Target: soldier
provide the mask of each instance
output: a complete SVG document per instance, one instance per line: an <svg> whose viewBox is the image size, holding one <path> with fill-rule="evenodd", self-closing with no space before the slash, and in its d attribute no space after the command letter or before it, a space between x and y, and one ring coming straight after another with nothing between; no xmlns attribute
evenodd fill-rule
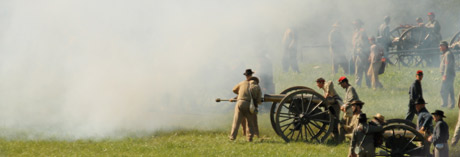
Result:
<svg viewBox="0 0 460 157"><path fill-rule="evenodd" d="M351 107L353 112L353 115L351 119L349 119L348 123L342 124L341 129L341 133L352 133L353 129L357 127L359 122L358 117L359 119L359 116L362 112L362 108L364 104L364 102L357 100L359 101L354 101L351 103Z"/></svg>
<svg viewBox="0 0 460 157"><path fill-rule="evenodd" d="M371 47L370 51L371 51L368 61L369 59L370 65L367 73L371 78L372 87L375 91L376 88L383 88L383 86L379 80L378 75L379 75L379 71L381 67L383 62L382 61L384 53L384 50L382 46L376 42L374 37L368 38L371 45Z"/></svg>
<svg viewBox="0 0 460 157"><path fill-rule="evenodd" d="M417 111L415 109L415 101L418 99L423 99L423 94L421 82L423 78L423 72L422 70L418 70L416 73L416 79L412 85L411 86L409 92L410 99L408 107L408 111L405 119L411 121L413 120L414 115Z"/></svg>
<svg viewBox="0 0 460 157"><path fill-rule="evenodd" d="M238 95L236 100L234 99L229 100L232 102L237 102L235 106L235 111L230 138L230 140L235 140L238 133L239 125L240 125L243 118L246 118L248 123L248 129L250 131L246 134L248 142L253 140L254 132L254 114L251 114L249 108L251 100L251 99L256 98L260 99L261 98L260 87L258 90L254 90L250 89L250 84L249 80L254 72L251 69L247 69L244 74L246 76L246 80L243 81L238 84L233 88L233 92ZM253 102L259 102L259 100L255 101Z"/></svg>
<svg viewBox="0 0 460 157"><path fill-rule="evenodd" d="M283 39L284 51L284 52L282 64L283 64L283 71L286 72L289 70L289 67L292 67L293 71L297 72L298 73L300 72L298 67L297 60L297 37L295 33L292 29L289 28L285 31Z"/></svg>
<svg viewBox="0 0 460 157"><path fill-rule="evenodd" d="M452 146L455 146L458 142L458 141L460 138L460 114L458 114L458 118L454 133L454 135L452 139ZM459 97L458 101L459 100L457 104L460 110L460 95L459 93Z"/></svg>
<svg viewBox="0 0 460 157"><path fill-rule="evenodd" d="M424 25L423 20L421 17L417 17L416 19L417 25L416 26L420 27L424 27L425 23Z"/></svg>
<svg viewBox="0 0 460 157"><path fill-rule="evenodd" d="M370 123L371 125L371 123L377 126L382 126L386 123L385 121L385 117L379 113L378 113L374 116L373 117L373 118Z"/></svg>
<svg viewBox="0 0 460 157"><path fill-rule="evenodd" d="M344 116L345 117L350 117L352 116L352 112L351 107L350 105L352 101L358 101L359 99L359 97L355 89L348 83L348 79L344 76L341 76L338 81L340 86L346 90L344 102L342 103L345 103L341 106L341 110L345 113Z"/></svg>
<svg viewBox="0 0 460 157"><path fill-rule="evenodd" d="M425 40L433 41L431 42L433 43L437 43L441 41L442 37L440 32L441 28L441 27L438 21L436 20L435 19L435 15L433 12L429 12L428 15L427 14L429 20L428 21L425 25L425 27L428 31L428 36L426 36Z"/></svg>
<svg viewBox="0 0 460 157"><path fill-rule="evenodd" d="M378 133L383 130L381 126L368 125L367 120L366 114L362 113L361 113L358 118L359 122L358 127L353 130L353 134L349 151L349 157L360 156L371 157L375 156L375 152L374 139L375 134Z"/></svg>
<svg viewBox="0 0 460 157"><path fill-rule="evenodd" d="M450 103L451 108L454 108L454 101L455 103L454 95L454 91L453 82L455 78L455 59L453 53L449 50L447 41L442 41L440 45L439 46L442 53L442 58L440 66L440 69L442 77L441 95L442 99L442 107L447 107L448 105L448 98L450 98Z"/></svg>
<svg viewBox="0 0 460 157"><path fill-rule="evenodd" d="M362 28L363 23L362 21L358 19L353 22L354 28L355 26L355 31L353 34L352 42L353 46L353 53L355 65L355 82L358 87L361 86L362 76L363 74L366 80L366 84L370 89L371 85L371 84L368 76L366 75L369 65L368 59L370 51L369 50L370 46L368 41L368 37L366 33L364 28Z"/></svg>
<svg viewBox="0 0 460 157"><path fill-rule="evenodd" d="M428 21L425 25L426 34L427 34L423 40L423 43L422 43L420 48L429 48L436 47L438 43L442 40L441 31L440 33L441 27L437 20L435 20L435 15L433 12L429 12L428 15ZM440 59L438 55L428 55L424 57L423 57L427 62L428 67L429 66L437 66L439 63Z"/></svg>
<svg viewBox="0 0 460 157"><path fill-rule="evenodd" d="M340 106L344 103L341 101L343 101L340 97L336 92L334 88L333 83L332 81L327 81L326 83L325 79L321 78L318 78L316 81L318 88L322 89L323 91L324 97L327 99L334 99L335 101L335 103L331 105L332 110L331 110L335 116L336 120L334 125L333 134L337 141L340 140L338 132L338 122L340 115Z"/></svg>
<svg viewBox="0 0 460 157"><path fill-rule="evenodd" d="M417 131L418 131L423 135L426 137L427 137L431 134L433 130L432 123L432 117L428 111L425 107L425 104L427 104L422 97L415 102L416 106L415 107L417 111L418 118L417 123Z"/></svg>
<svg viewBox="0 0 460 157"><path fill-rule="evenodd" d="M257 112L258 110L258 105L261 104L261 96L262 98L261 92L262 94L261 89L259 85L260 80L256 77L252 76L249 80L250 85L249 88L252 93L253 101L256 107ZM252 117L253 115L254 125L254 136L258 138L260 137L259 134L258 122L257 113L255 114L251 114ZM245 136L247 135L249 131L248 128L249 128L246 117L245 119L244 117L242 120L242 125L243 135Z"/></svg>
<svg viewBox="0 0 460 157"><path fill-rule="evenodd" d="M340 30L340 26L338 22L337 22L333 25L333 29L330 31L329 36L329 49L331 54L332 64L332 69L334 73L338 73L338 67L341 66L345 73L345 74L349 74L348 63L346 59L345 50L346 50L345 41Z"/></svg>
<svg viewBox="0 0 460 157"><path fill-rule="evenodd" d="M390 45L391 47L391 42L392 40L390 34L390 28L389 24L391 19L389 16L385 16L384 19L384 23L380 25L379 30L378 28L377 40L383 47L385 51L384 50L384 54L385 58L388 58L388 52Z"/></svg>
<svg viewBox="0 0 460 157"><path fill-rule="evenodd" d="M449 134L448 127L447 123L443 121L443 118L447 118L444 116L444 112L440 110L436 110L432 115L432 116L436 123L434 129L433 133L428 139L428 141L433 143L434 149L434 157L448 157L448 151L449 151L447 142L449 137Z"/></svg>

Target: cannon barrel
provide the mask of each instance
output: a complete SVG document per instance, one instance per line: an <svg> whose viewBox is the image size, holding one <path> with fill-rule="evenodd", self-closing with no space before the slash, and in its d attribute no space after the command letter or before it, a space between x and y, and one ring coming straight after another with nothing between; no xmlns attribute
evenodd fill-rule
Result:
<svg viewBox="0 0 460 157"><path fill-rule="evenodd" d="M286 95L287 94L264 94L263 101L266 102L275 102L279 103ZM316 103L320 103L322 100L319 98L318 97L314 97L312 101L312 102ZM331 98L327 98L329 99L326 99L327 103L332 104L336 101L335 100ZM302 97L304 98L302 99L308 99L308 100L312 99L312 95L306 95ZM302 98L299 96L295 96L294 99L298 98Z"/></svg>

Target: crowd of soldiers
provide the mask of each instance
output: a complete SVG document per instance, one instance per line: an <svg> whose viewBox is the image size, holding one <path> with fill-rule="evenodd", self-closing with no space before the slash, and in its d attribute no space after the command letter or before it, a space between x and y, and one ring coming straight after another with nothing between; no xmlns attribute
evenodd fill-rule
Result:
<svg viewBox="0 0 460 157"><path fill-rule="evenodd" d="M316 80L317 85L323 92L323 97L335 100L332 106L332 112L336 119L340 119L338 123L333 124L334 128L333 133L334 139L339 143L343 142L349 134L350 142L349 156L375 156L375 146L383 142L378 139L382 137L381 132L385 123L385 119L383 115L377 114L373 117L372 121L368 122L367 115L361 111L365 103L361 101L354 87L349 82L345 76L338 78L338 84L346 90L344 100L339 96L334 88L332 81L327 81L321 77ZM448 128L447 124L443 121L444 115L444 111L438 110L430 114L428 110L425 106L426 103L423 97L421 82L423 78L423 71L419 70L416 73L416 79L410 88L409 93L410 97L408 111L406 119L413 120L414 114L418 115L417 122L417 131L424 135L428 141L434 143L434 156L446 156L448 153L448 148L447 141L449 137ZM235 140L238 133L239 126L242 125L243 129L243 134L249 141L253 141L253 137L259 137L259 132L257 120L257 111L251 113L250 108L251 102L257 107L261 102L262 93L259 84L260 80L252 75L255 74L251 69L247 69L243 75L247 78L233 87L233 91L238 97L229 100L232 102L236 102L233 123L229 139ZM459 125L457 125L454 137L451 144L455 145L460 137ZM436 123L433 127L432 123L433 118ZM343 112L342 116L339 115Z"/></svg>
<svg viewBox="0 0 460 157"><path fill-rule="evenodd" d="M377 76L382 73L382 68L387 60L388 49L392 42L389 32L390 17L386 16L383 24L379 27L377 37L368 37L361 20L355 20L353 24L355 28L352 39L352 63L347 62L345 51L346 47L340 31L340 23L335 23L329 35L330 49L333 63L332 68L335 74L340 66L346 74L354 73L356 86L360 86L364 78L368 88L384 88ZM382 126L386 123L383 115L377 114L373 117L372 122L368 122L367 115L361 111L365 103L361 101L355 89L349 82L348 78L343 76L338 79L338 83L346 92L343 100L336 92L333 85L333 81L327 81L323 78L316 79L317 87L323 90L324 97L335 100L331 110L338 122L334 126L333 132L334 140L340 143L344 141L346 137L350 137L350 145L349 156L375 156L375 146L382 142L375 136L381 136ZM448 152L447 141L449 137L447 124L443 121L444 111L437 110L431 114L425 106L426 102L423 97L422 88L423 70L418 70L415 74L416 79L410 87L408 110L405 119L411 121L417 114L417 131L423 134L428 141L434 143L434 156L447 156ZM256 107L261 103L261 90L259 78L252 76L254 73L251 69L247 69L244 74L246 79L235 86L233 90L237 97L229 101L236 102L235 111L230 140L235 140L238 132L239 126L243 125L243 132L249 142L255 137L259 136L257 120L257 113L250 113L250 105L253 101ZM442 99L442 107L454 108L455 101L453 83L455 76L455 59L446 41L439 42L441 40L439 23L434 18L434 13L430 12L428 16L429 22L425 24L417 17L418 26L426 28L430 30L431 41L438 41L441 54L441 61L440 68L442 79L441 95ZM300 72L296 61L297 49L297 37L290 28L285 32L283 40L285 53L282 62L283 70L288 71L290 67L295 72ZM455 145L460 138L460 116L451 145ZM431 124L434 118L435 125Z"/></svg>

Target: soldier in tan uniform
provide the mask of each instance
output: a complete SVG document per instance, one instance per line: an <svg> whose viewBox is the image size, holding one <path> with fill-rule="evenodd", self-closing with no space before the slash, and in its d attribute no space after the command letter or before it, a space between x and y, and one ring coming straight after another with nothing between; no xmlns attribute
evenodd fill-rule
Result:
<svg viewBox="0 0 460 157"><path fill-rule="evenodd" d="M353 46L353 53L355 65L355 82L358 87L361 86L361 83L363 79L362 76L363 74L366 81L366 84L370 89L371 85L370 80L367 74L367 72L369 65L368 56L369 58L370 49L369 51L370 46L368 41L368 37L366 33L364 28L362 28L363 23L362 21L358 19L353 22L354 28L355 26L355 31L353 34L352 42Z"/></svg>
<svg viewBox="0 0 460 157"><path fill-rule="evenodd" d="M261 99L262 95L261 88L259 85L260 80L256 77L252 76L249 80L250 85L249 87L253 94L253 100L255 104L256 108L257 112L258 110L258 105L261 104ZM253 114L254 120L254 136L258 138L260 137L259 134L258 122L257 113L255 114ZM243 118L242 122L242 126L243 134L245 136L249 133L247 119Z"/></svg>
<svg viewBox="0 0 460 157"><path fill-rule="evenodd" d="M376 38L372 37L368 39L371 44L371 48L370 50L371 52L369 58L370 66L367 73L371 78L372 89L373 87L374 91L376 88L383 88L383 86L380 82L378 77L380 68L381 68L382 64L382 60L384 53L384 49L380 44L376 43L375 39Z"/></svg>
<svg viewBox="0 0 460 157"><path fill-rule="evenodd" d="M353 111L353 115L351 119L350 118L349 123L346 123L342 125L343 130L341 131L345 131L345 134L352 133L353 129L357 126L359 122L358 117L359 119L359 114L363 113L362 112L362 108L364 104L364 102L357 100L359 101L353 101L351 105L351 107Z"/></svg>
<svg viewBox="0 0 460 157"><path fill-rule="evenodd" d="M322 89L323 91L324 97L327 99L331 99L335 100L335 103L331 105L331 107L330 109L335 116L336 120L335 121L333 132L334 136L337 141L340 140L339 135L338 126L338 122L340 118L340 106L344 103L341 101L343 101L337 93L334 88L333 83L332 81L327 81L326 83L325 79L321 78L318 78L316 81L318 88Z"/></svg>
<svg viewBox="0 0 460 157"><path fill-rule="evenodd" d="M252 141L253 140L255 124L255 122L254 124L255 118L254 119L255 114L251 114L249 108L251 100L252 99L257 99L257 100L253 102L260 102L261 95L260 91L260 87L258 90L254 90L250 88L250 82L249 80L254 72L250 69L247 69L245 73L243 74L246 76L246 80L243 81L238 84L233 88L233 92L238 95L236 99L231 99L231 102L237 102L235 106L235 111L230 138L230 140L235 140L238 133L239 126L241 123L243 118L247 118L247 124L249 132L248 131L246 135L248 141Z"/></svg>

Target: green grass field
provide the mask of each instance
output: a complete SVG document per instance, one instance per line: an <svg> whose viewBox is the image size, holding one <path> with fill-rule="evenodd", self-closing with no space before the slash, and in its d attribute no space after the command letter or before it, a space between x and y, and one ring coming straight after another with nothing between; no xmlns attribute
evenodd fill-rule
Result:
<svg viewBox="0 0 460 157"><path fill-rule="evenodd" d="M233 111L215 120L222 121L220 127L211 130L191 129L180 129L164 131L159 131L140 137L129 137L117 139L79 140L75 141L57 140L24 140L0 139L0 156L7 156L333 156L342 157L347 155L349 143L337 144L311 144L300 142L285 143L282 139L275 134L270 125L268 113L260 113L259 118L260 133L262 137L252 142L246 142L240 133L236 141L229 141L228 136L231 127ZM384 89L375 91L367 88L357 88L358 95L365 103L363 111L369 115L382 114L388 119L395 118L404 118L407 109L408 97L408 89L414 79L415 71L420 68L409 68L390 66L385 74L380 77ZM333 75L328 65L317 65L301 64L302 74L284 73L279 69L274 69L276 89L278 92L291 86L300 85L311 87L317 89L314 81L320 76L335 82L343 73ZM437 68L422 68L425 72L425 77L423 82L424 96L428 103L427 108L431 113L436 109L445 110L450 131L450 136L452 137L458 113L458 108L452 109L440 108L440 76ZM460 154L460 145L450 148L450 155ZM336 89L342 97L345 91L336 85ZM456 92L457 94L459 85L458 78L455 82ZM349 76L350 81L355 79Z"/></svg>

